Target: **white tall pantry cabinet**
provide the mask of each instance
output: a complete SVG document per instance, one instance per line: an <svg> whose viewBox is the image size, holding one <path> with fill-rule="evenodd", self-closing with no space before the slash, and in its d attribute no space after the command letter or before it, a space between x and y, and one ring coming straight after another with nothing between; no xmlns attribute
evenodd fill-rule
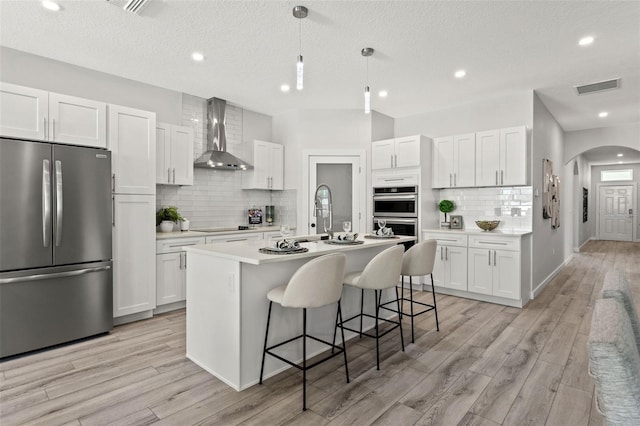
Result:
<svg viewBox="0 0 640 426"><path fill-rule="evenodd" d="M156 307L155 210L156 120L155 113L109 104L109 147L112 151L112 179L114 208L113 241L114 317L118 317L151 311Z"/></svg>

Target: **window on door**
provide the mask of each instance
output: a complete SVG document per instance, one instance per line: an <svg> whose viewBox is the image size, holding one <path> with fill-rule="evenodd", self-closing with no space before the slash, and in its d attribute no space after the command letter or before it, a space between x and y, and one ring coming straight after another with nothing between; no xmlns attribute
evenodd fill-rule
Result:
<svg viewBox="0 0 640 426"><path fill-rule="evenodd" d="M614 181L633 181L633 169L623 169L621 170L601 170L601 182Z"/></svg>

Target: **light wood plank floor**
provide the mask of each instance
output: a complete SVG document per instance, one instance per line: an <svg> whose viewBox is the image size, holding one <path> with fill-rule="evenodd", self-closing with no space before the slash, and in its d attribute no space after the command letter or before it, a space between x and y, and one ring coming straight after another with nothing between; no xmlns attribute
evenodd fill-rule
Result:
<svg viewBox="0 0 640 426"><path fill-rule="evenodd" d="M115 328L109 335L10 360L0 363L0 424L69 425L142 425L151 424L182 425L200 424L381 425L497 425L599 425L603 423L593 404L594 386L587 372L586 345L594 300L598 297L604 273L615 268L624 270L640 302L640 244L592 241L583 248L532 303L522 310L442 295L438 299L441 332L436 332L432 314L418 317L415 343L400 352L397 332L387 334L381 345L381 372L375 369L375 345L371 339L356 339L348 344L350 384L345 383L341 356L310 371L308 391L309 411L301 412L300 374L290 370L238 394L185 358L185 312L180 311ZM429 300L427 292L415 296Z"/></svg>

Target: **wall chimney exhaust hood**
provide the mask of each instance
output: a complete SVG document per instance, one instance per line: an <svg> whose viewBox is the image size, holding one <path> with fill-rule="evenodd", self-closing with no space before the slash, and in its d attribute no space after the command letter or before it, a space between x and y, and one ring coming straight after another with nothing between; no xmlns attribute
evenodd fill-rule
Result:
<svg viewBox="0 0 640 426"><path fill-rule="evenodd" d="M226 151L226 130L225 125L226 115L226 101L215 97L207 100L207 151L198 158L194 163L194 167L227 170L246 170L251 169L254 167Z"/></svg>

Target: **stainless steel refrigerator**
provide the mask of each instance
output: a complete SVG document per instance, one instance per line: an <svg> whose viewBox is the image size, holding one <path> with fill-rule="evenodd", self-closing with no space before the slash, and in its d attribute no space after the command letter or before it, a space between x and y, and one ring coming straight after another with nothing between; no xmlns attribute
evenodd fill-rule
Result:
<svg viewBox="0 0 640 426"><path fill-rule="evenodd" d="M109 331L113 327L112 240L111 155L108 150L12 139L0 138L0 357L6 357Z"/></svg>

